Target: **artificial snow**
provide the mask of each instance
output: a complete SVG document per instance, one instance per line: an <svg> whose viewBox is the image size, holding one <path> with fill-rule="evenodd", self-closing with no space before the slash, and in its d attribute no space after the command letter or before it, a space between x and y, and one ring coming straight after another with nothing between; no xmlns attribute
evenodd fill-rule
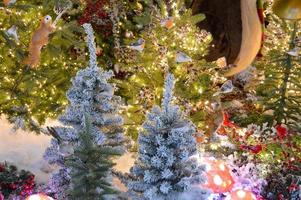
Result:
<svg viewBox="0 0 301 200"><path fill-rule="evenodd" d="M43 155L46 149L50 144L51 136L43 134L38 135L32 132L18 130L15 132L12 131L13 125L8 122L3 116L0 119L0 162L6 161L17 166L19 170L23 169L27 170L33 173L36 177L36 181L39 183L47 183L50 177L49 173L53 171L54 169L50 167L47 163L43 158ZM129 171L129 170L134 163L134 157L132 153L128 153L115 160L116 164L115 169L124 173ZM116 180L117 185L116 186L123 190L125 189L123 185ZM56 124L57 126L57 122L51 121L47 123L48 126Z"/></svg>
<svg viewBox="0 0 301 200"><path fill-rule="evenodd" d="M51 137L44 134L38 135L32 132L22 131L24 130L18 130L15 132L12 130L13 126L2 116L0 119L0 162L6 161L18 167L19 170L24 169L29 171L36 175L36 181L39 183L46 182L49 178L49 174L44 171L52 171L46 161L43 160L43 154L46 148L49 146Z"/></svg>

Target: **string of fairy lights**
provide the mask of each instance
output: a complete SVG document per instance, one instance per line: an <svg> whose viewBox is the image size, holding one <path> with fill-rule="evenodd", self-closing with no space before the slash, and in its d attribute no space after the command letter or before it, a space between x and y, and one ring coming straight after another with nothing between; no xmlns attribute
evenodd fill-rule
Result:
<svg viewBox="0 0 301 200"><path fill-rule="evenodd" d="M182 74L189 74L189 82L193 82L196 77L193 77L193 73L187 72L188 66L178 67L170 61L174 59L175 50L178 48L186 52L190 55L196 54L201 57L206 54L206 45L200 44L208 44L212 37L206 32L202 31L200 32L190 26L184 26L185 20L182 15L180 17L178 5L174 2L171 5L174 21L178 21L181 27L180 29L165 30L161 28L157 33L153 30L154 36L149 38L157 38L156 44L154 48L159 49L162 44L168 47L167 53L164 55L165 61L162 58L157 66L156 60L150 64L145 65L139 70L143 70L145 74L152 71L158 70L158 66L169 65L174 68L175 75L181 78L177 78L176 81L181 81ZM71 57L67 56L69 54L62 54L57 57L42 59L41 64L41 69L34 70L30 72L32 80L37 87L30 93L34 98L23 105L28 108L29 115L33 114L31 107L35 104L36 97L42 101L49 101L53 104L62 105L63 108L68 102L62 93L58 99L54 97L57 93L57 88L55 84L52 86L47 77L42 75L42 70L52 68L67 70L72 69L72 72L76 72L82 67L83 61L78 62ZM39 5L38 12L34 9L30 9L26 11L22 11L12 8L2 8L3 13L10 13L21 19L24 27L31 27L31 31L20 31L20 36L22 43L17 46L26 49L31 35L27 33L32 31L40 24L38 19L42 17L43 7ZM15 49L7 49L5 43L1 43L0 48L8 50L8 56L12 58L10 62L1 55L0 59L11 64L7 65L3 64L4 78L5 81L0 83L2 88L11 83L18 81L18 77L22 75L23 71L22 67L16 68L16 75L10 76L11 65L15 65L12 61L16 59L16 55ZM147 101L147 98L154 96L155 101L161 98L162 87L157 87L154 82L152 90L146 89L143 95L141 95L129 104L125 112L128 118L132 118L133 112L129 112L135 105L139 105L143 101ZM207 107L212 103L208 100L200 100L195 103L180 101L186 107L190 108L194 113ZM208 72L212 77L213 86L216 83L222 83L227 81L216 72ZM52 118L57 116L58 111L49 109L45 110L37 108L37 112ZM129 79L138 85L146 87L148 83L138 75L133 75ZM207 89L195 83L190 89L195 90L200 96L205 95ZM10 90L4 92L6 101L10 101L15 103L18 101L17 96L12 95ZM206 66L201 66L203 63L196 61L196 65L191 69L200 72L207 70ZM114 24L116 35L119 35L122 24L118 19ZM1 31L6 31L9 27L3 27L5 17L0 20ZM277 42L273 48L285 50L285 46ZM280 37L276 30L281 30L280 25L276 24L275 31L272 32L275 36ZM169 16L168 9L165 8L162 19ZM55 34L59 34L64 29L59 25ZM36 20L32 20L32 15L37 16ZM291 89L288 93L293 93L297 91ZM282 35L286 40L287 34L282 33ZM117 57L118 63L123 61ZM175 35L177 39L170 40ZM134 126L138 127L141 123L138 123ZM205 123L199 122L202 127ZM161 34L163 30L167 34ZM2 106L0 112L3 113ZM208 128L207 124L204 128ZM102 47L106 44L101 44ZM293 85L288 85L293 88Z"/></svg>
<svg viewBox="0 0 301 200"><path fill-rule="evenodd" d="M205 63L202 57L206 56L206 47L212 39L210 34L205 31L200 31L193 22L186 23L192 15L188 12L179 17L179 12L173 17L174 27L167 30L162 26L161 21L169 17L166 10L165 16L157 16L152 25L138 36L146 40L144 50L131 57L134 61L130 62L129 66L123 67L138 73L133 73L129 80L133 85L139 89L137 94L132 94L135 96L128 104L124 113L126 116L126 131L133 135L133 130L138 130L147 112L154 104L158 103L161 98L163 82L160 84L151 76L155 71L163 75L167 68L174 73L176 77L175 81L179 83L185 80L186 89L190 91L195 91L195 101L190 101L182 97L178 96L175 102L187 111L188 116L190 111L196 113L199 111L204 111L206 107L210 106L211 101L201 96L207 96L207 92L208 88L204 88L202 85L197 83L199 78L197 74L201 74L205 73L212 76L210 77L213 88L209 89L218 89L217 85L226 81L226 78L220 76L217 71L212 70L212 65ZM175 54L180 50L192 57L193 61L190 63L179 64L175 63ZM196 119L194 122L199 128L208 129L209 127L208 123L202 119ZM130 120L134 118L138 119L136 121Z"/></svg>

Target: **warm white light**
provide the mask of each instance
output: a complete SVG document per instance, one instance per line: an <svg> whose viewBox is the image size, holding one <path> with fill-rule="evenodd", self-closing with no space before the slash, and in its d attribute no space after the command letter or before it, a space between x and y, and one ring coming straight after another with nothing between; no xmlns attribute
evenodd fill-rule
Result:
<svg viewBox="0 0 301 200"><path fill-rule="evenodd" d="M203 88L199 88L198 92L201 94L204 92Z"/></svg>
<svg viewBox="0 0 301 200"><path fill-rule="evenodd" d="M219 167L222 171L226 171L224 170L226 169L224 164L221 163L219 166Z"/></svg>
<svg viewBox="0 0 301 200"><path fill-rule="evenodd" d="M28 198L28 200L40 200L40 199L39 195L35 194L37 195L33 195Z"/></svg>
<svg viewBox="0 0 301 200"><path fill-rule="evenodd" d="M48 196L41 194L36 194L32 195L26 198L26 200L54 200L54 199Z"/></svg>
<svg viewBox="0 0 301 200"><path fill-rule="evenodd" d="M223 181L219 175L215 175L213 180L216 185L222 185Z"/></svg>
<svg viewBox="0 0 301 200"><path fill-rule="evenodd" d="M244 198L246 196L246 192L242 190L239 190L237 193L238 197L240 198Z"/></svg>

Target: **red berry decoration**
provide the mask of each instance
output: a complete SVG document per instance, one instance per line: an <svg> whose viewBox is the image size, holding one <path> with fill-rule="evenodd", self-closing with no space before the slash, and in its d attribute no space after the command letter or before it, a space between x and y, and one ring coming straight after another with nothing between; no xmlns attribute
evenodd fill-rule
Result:
<svg viewBox="0 0 301 200"><path fill-rule="evenodd" d="M18 171L16 167L11 165L9 165L6 163L2 164L0 164L0 189L1 191L0 196L0 200L7 199L10 195L14 195L24 197L24 198L31 194L32 194L33 191L35 186L35 179L34 181L35 176L29 172L24 170ZM2 194L3 198L1 196Z"/></svg>
<svg viewBox="0 0 301 200"><path fill-rule="evenodd" d="M288 131L286 127L283 127L282 125L278 125L274 128L276 128L278 138L282 140L283 139L288 135Z"/></svg>
<svg viewBox="0 0 301 200"><path fill-rule="evenodd" d="M24 200L53 200L53 198L48 196L44 194L35 194L30 196L29 196Z"/></svg>

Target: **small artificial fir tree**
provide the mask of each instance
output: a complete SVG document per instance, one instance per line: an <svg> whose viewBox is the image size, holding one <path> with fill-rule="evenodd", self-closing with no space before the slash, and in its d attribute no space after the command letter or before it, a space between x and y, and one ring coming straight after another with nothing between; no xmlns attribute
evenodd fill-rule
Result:
<svg viewBox="0 0 301 200"><path fill-rule="evenodd" d="M80 70L72 81L72 85L67 94L70 104L66 109L65 113L60 117L60 121L66 126L62 127L54 127L52 132L55 138L52 141L52 145L45 151L45 159L51 164L56 164L61 167L58 173L52 176L50 185L51 191L55 193L58 199L67 199L66 192L69 188L70 184L70 169L67 167L65 162L68 157L73 154L73 148L81 144L78 141L79 135L83 130L85 126L83 119L86 112L91 118L91 130L93 137L93 141L97 144L106 147L110 147L121 152L123 151L122 145L124 141L122 130L123 119L117 114L121 101L120 97L114 95L114 88L108 81L113 75L111 71L106 72L98 68L96 60L96 50L94 40L93 30L90 24L84 24L85 31L88 34L87 41L90 53L90 64L86 69ZM116 154L115 151L112 156Z"/></svg>
<svg viewBox="0 0 301 200"><path fill-rule="evenodd" d="M202 175L204 168L198 165L197 160L192 157L197 155L196 141L193 135L196 131L193 123L185 119L178 106L174 106L171 102L173 97L174 77L168 74L165 84L165 90L162 104L162 108L155 106L147 116L147 120L143 125L143 130L138 137L139 145L138 158L135 164L131 169L131 174L123 180L128 187L129 191L130 199L172 200L183 199L206 199L208 192L198 186L194 187L193 185L202 183L205 179Z"/></svg>
<svg viewBox="0 0 301 200"><path fill-rule="evenodd" d="M95 140L93 140L93 129L89 115L85 115L85 130L79 134L78 140L79 144L74 149L74 154L67 160L66 165L70 170L71 184L71 188L69 193L72 199L81 199L90 200L105 199L104 196L114 194L117 192L112 187L110 183L107 178L110 168L114 166L114 164L111 160L112 155L120 155L119 151L115 150L111 147L108 147L101 145L96 144Z"/></svg>

